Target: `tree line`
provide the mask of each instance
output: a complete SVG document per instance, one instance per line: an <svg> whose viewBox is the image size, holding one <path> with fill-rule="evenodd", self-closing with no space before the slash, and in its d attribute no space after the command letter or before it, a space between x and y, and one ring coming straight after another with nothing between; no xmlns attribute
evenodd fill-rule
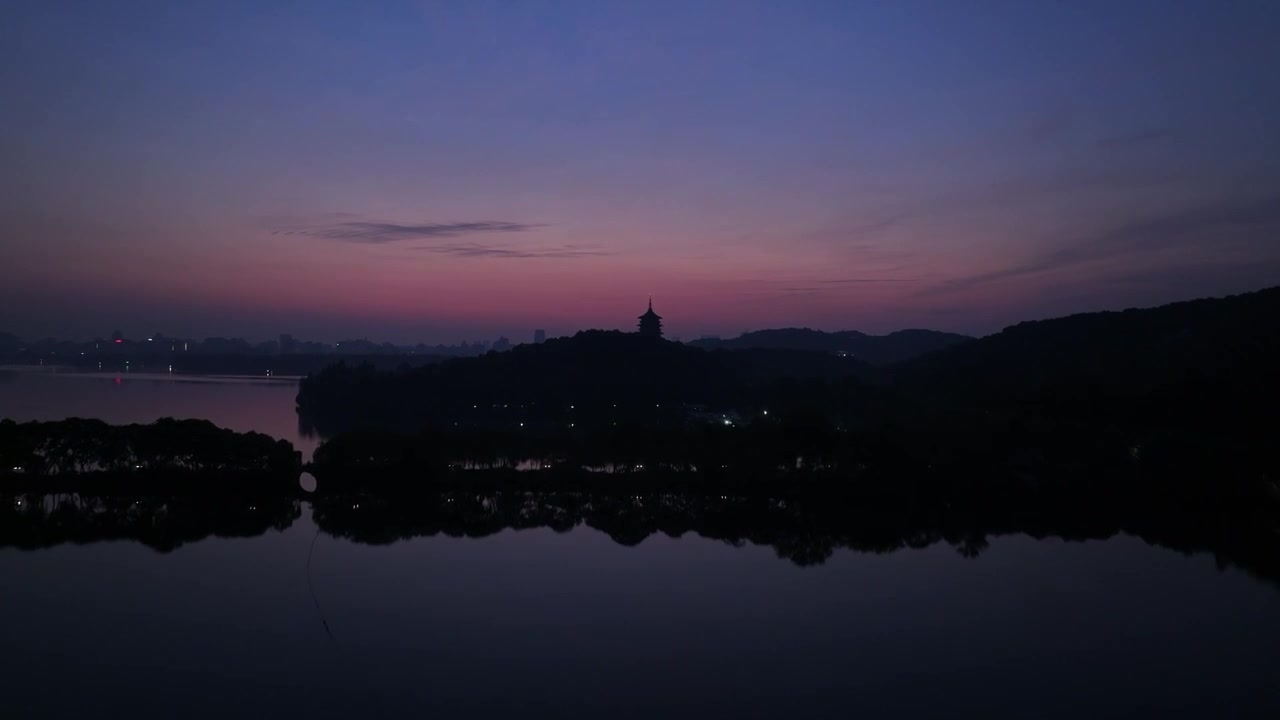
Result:
<svg viewBox="0 0 1280 720"><path fill-rule="evenodd" d="M322 533L354 542L377 545L433 536L480 538L511 529L547 528L559 533L588 527L627 547L659 534L675 537L691 534L737 546L748 543L773 549L779 558L803 566L820 565L841 551L882 554L945 543L967 558L981 555L993 538L1021 534L1078 541L1127 534L1184 554L1211 553L1220 565L1238 567L1280 588L1280 545L1275 544L1276 517L1257 507L1227 514L1189 502L1161 502L1122 489L1072 501L972 494L945 500L924 496L876 502L816 495L781 497L622 491L611 492L438 492L407 497L353 493L320 495L310 499L311 518ZM229 495L210 497L153 493L144 495L70 493L0 493L0 548L38 549L65 544L131 539L163 553L209 537L252 537L289 528L301 517L303 506L297 498Z"/></svg>
<svg viewBox="0 0 1280 720"><path fill-rule="evenodd" d="M258 433L240 433L219 427L206 420L179 420L164 418L150 424L112 425L93 419L73 418L59 421L18 423L10 420L0 421L0 487L52 490L57 488L168 487L179 485L216 492L242 486L263 489L296 487L302 464L301 455L289 442Z"/></svg>
<svg viewBox="0 0 1280 720"><path fill-rule="evenodd" d="M52 547L63 544L124 540L139 542L159 552L168 552L184 545L212 537L255 537L272 530L286 530L301 516L301 502L293 497L252 494L245 496L229 495L203 496L164 494L93 494L78 491L46 493L0 493L0 547L13 547L26 550Z"/></svg>

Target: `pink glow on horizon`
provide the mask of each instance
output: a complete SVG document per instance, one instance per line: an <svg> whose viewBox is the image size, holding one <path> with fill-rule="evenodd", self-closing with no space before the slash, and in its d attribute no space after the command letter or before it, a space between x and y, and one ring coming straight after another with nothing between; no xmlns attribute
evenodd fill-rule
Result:
<svg viewBox="0 0 1280 720"><path fill-rule="evenodd" d="M1276 57L1275 10L1267 3L1219 3L1158 13L1137 4L1100 15L1060 2L979 15L942 4L930 13L906 12L893 3L727 3L510 5L434 4L428 13L390 11L378 2L262 10L253 4L80 3L74 13L54 2L19 3L3 86L8 134L0 180L0 331L26 336L98 337L116 327L139 334L382 339L447 342L597 327L630 329L650 293L670 335L685 337L782 326L886 332L914 326L985 335L1015 321L1259 289L1280 279L1275 105L1266 94ZM101 28L129 28L128 42Z"/></svg>

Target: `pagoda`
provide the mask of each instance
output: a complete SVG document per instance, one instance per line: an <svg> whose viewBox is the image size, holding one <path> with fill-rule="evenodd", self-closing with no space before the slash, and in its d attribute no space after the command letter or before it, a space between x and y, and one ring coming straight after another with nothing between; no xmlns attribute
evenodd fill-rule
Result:
<svg viewBox="0 0 1280 720"><path fill-rule="evenodd" d="M652 298L650 295L648 309L643 315L639 316L638 331L641 336L656 338L662 338L662 328L661 317L655 313L652 307Z"/></svg>

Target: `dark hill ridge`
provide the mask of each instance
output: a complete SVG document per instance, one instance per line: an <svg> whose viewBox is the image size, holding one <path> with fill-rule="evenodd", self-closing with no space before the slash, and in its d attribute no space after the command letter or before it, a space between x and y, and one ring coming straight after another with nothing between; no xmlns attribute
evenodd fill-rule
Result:
<svg viewBox="0 0 1280 720"><path fill-rule="evenodd" d="M763 330L745 333L736 338L726 340L714 339L702 339L691 342L692 346L708 349L736 350L751 349L776 349L799 350L832 353L845 353L867 364L881 366L901 362L954 345L972 340L969 336L922 329L907 329L880 336L869 335L856 331L827 332L805 328L784 328Z"/></svg>
<svg viewBox="0 0 1280 720"><path fill-rule="evenodd" d="M993 335L928 355L894 368L897 383L937 399L945 398L981 405L1038 404L1056 412L1114 414L1116 419L1138 412L1154 419L1212 413L1214 422L1235 420L1253 412L1275 421L1280 389L1280 291L1279 287L1223 298L1186 301L1153 308L1080 314L1061 318L1020 323Z"/></svg>
<svg viewBox="0 0 1280 720"><path fill-rule="evenodd" d="M367 366L335 365L302 380L297 404L303 419L324 431L330 420L339 426L450 424L569 422L568 408L573 405L574 417L592 417L597 422L629 419L623 415L645 407L649 416L665 407L675 413L678 405L737 406L752 403L766 385L783 381L800 382L864 378L876 373L858 360L828 354L793 350L764 349L736 352L706 351L678 343L615 331L584 331L572 336L472 358L459 358L423 367L380 373Z"/></svg>
<svg viewBox="0 0 1280 720"><path fill-rule="evenodd" d="M1104 442L1124 453L1154 437L1171 447L1213 436L1216 452L1250 451L1253 457L1270 444L1259 439L1280 428L1280 294L1280 288L1225 298L1185 302L1149 309L1087 314L1019 324L986 338L958 343L883 369L825 350L764 348L712 350L625 333L593 331L499 353L388 372L346 365L333 366L302 381L297 402L302 423L322 432L373 426L577 433L632 426L671 428L690 418L754 417L768 408L769 418L805 435L848 431L869 442L878 437L913 450L924 441L959 452L977 448L1054 447L1061 457L1080 456L1075 442ZM779 331L800 338L825 338L814 331Z"/></svg>

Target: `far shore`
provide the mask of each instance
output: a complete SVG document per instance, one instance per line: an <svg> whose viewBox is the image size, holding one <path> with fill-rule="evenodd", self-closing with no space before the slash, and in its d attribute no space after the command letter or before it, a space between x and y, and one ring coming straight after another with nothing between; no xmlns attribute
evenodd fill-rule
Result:
<svg viewBox="0 0 1280 720"><path fill-rule="evenodd" d="M145 380L173 380L214 382L229 380L250 380L268 382L296 382L302 379L304 375L280 375L216 373L195 373L155 371L145 369L137 371L112 371L92 369L84 369L68 365L0 365L0 372L23 372L49 374L62 374L89 377L126 377Z"/></svg>

